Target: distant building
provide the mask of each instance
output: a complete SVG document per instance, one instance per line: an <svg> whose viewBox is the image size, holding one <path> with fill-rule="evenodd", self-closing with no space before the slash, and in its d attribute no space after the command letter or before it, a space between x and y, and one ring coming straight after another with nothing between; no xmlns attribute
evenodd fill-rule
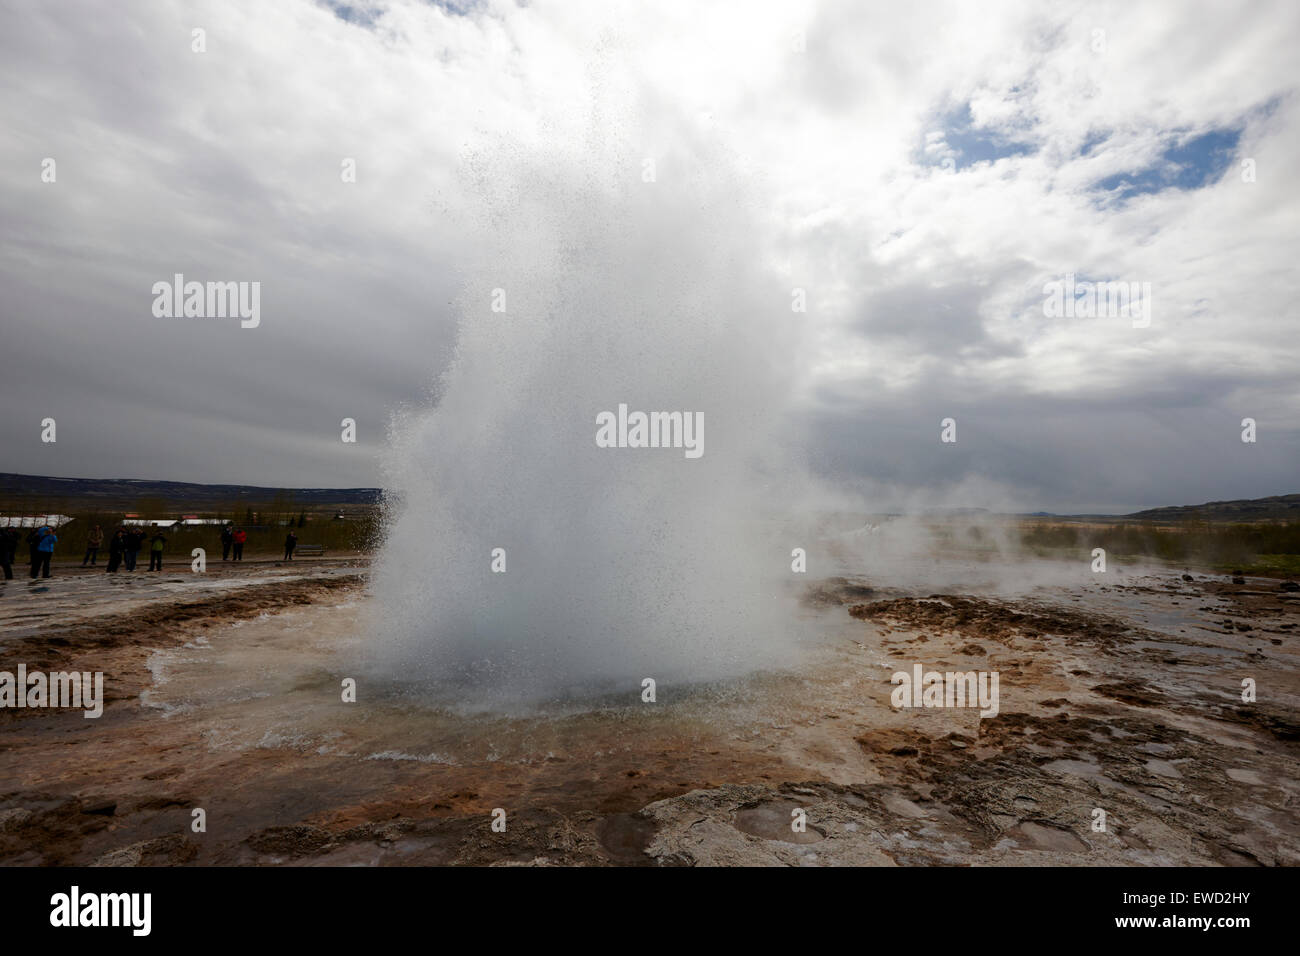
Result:
<svg viewBox="0 0 1300 956"><path fill-rule="evenodd" d="M0 527L15 528L37 528L47 525L54 528L59 528L75 519L71 516L56 514L45 515L0 516Z"/></svg>

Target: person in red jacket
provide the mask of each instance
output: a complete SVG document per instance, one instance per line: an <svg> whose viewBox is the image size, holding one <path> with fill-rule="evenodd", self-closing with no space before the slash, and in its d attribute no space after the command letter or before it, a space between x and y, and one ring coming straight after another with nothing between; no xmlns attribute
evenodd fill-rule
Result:
<svg viewBox="0 0 1300 956"><path fill-rule="evenodd" d="M236 528L233 537L233 553L232 560L237 561L242 561L242 557L244 545L247 539L247 534L243 528Z"/></svg>

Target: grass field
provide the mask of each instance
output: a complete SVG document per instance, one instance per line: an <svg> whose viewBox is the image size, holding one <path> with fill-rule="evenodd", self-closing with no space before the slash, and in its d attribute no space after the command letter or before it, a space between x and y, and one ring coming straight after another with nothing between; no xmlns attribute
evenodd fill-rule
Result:
<svg viewBox="0 0 1300 956"><path fill-rule="evenodd" d="M334 512L302 512L291 516L255 517L261 523L247 522L247 512L235 519L228 515L215 514L202 517L228 518L248 533L245 555L282 553L284 539L290 528L297 534L300 545L323 545L327 552L365 551L373 548L378 525L377 514L373 509L355 510L345 519L334 519ZM101 560L106 559L109 539L117 528L123 525L123 512L87 511L60 511L74 519L57 530L56 560L80 559L84 554L91 529L99 524L106 538L101 548ZM188 557L194 548L205 548L209 558L220 553L220 526L210 525L179 530L161 529L167 540L164 553L174 556L182 554ZM22 539L19 543L19 558L26 554L26 529L19 529ZM0 510L0 513L17 514L41 513L25 509ZM141 512L144 518L165 518L174 516ZM148 534L151 538L155 529L149 528Z"/></svg>
<svg viewBox="0 0 1300 956"><path fill-rule="evenodd" d="M1044 522L1026 522L1021 528L1020 539L1026 548L1044 557L1104 548L1109 558L1120 560L1150 560L1225 571L1240 570L1246 573L1273 576L1300 575L1300 523L1213 523L1202 521L1166 523Z"/></svg>

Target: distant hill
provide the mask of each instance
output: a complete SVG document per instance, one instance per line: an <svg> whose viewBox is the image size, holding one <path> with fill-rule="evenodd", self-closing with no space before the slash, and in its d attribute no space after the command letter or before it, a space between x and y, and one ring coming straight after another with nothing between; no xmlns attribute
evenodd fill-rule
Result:
<svg viewBox="0 0 1300 956"><path fill-rule="evenodd" d="M1300 520L1300 493L1255 499L1245 499L1211 502L1199 505L1169 506L1145 510L1124 516L1130 519L1161 521L1176 521L1196 518L1201 520L1222 521L1246 521L1280 519Z"/></svg>
<svg viewBox="0 0 1300 956"><path fill-rule="evenodd" d="M133 510L141 499L163 499L169 510L180 511L218 510L232 506L270 504L279 495L292 498L292 507L306 510L347 505L374 505L382 494L379 488L322 489L318 488L276 488L240 485L220 485L136 479L82 479L0 473L0 509L20 507L69 511L78 509Z"/></svg>

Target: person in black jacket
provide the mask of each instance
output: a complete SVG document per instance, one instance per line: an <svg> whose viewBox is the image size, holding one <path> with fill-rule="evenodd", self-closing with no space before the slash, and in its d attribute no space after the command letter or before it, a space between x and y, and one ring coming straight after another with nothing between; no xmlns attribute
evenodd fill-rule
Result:
<svg viewBox="0 0 1300 956"><path fill-rule="evenodd" d="M8 528L0 529L0 566L3 570L5 580L9 580L13 578L12 566L16 551L18 540L17 532Z"/></svg>
<svg viewBox="0 0 1300 956"><path fill-rule="evenodd" d="M125 549L125 567L127 571L135 571L137 556L146 535L144 530L133 529L126 532Z"/></svg>
<svg viewBox="0 0 1300 956"><path fill-rule="evenodd" d="M115 573L121 564L126 545L125 531L119 527L110 540L109 549L109 560L106 569L108 573Z"/></svg>
<svg viewBox="0 0 1300 956"><path fill-rule="evenodd" d="M287 535L284 544L285 549L284 560L292 560L292 556L298 541L297 535L291 529Z"/></svg>
<svg viewBox="0 0 1300 956"><path fill-rule="evenodd" d="M29 562L32 573L32 577L36 577L36 571L40 560L38 548L42 533L40 528L35 528L26 536L26 541L29 547Z"/></svg>
<svg viewBox="0 0 1300 956"><path fill-rule="evenodd" d="M228 561L234 537L232 525L228 524L222 528L220 539L222 547L222 561Z"/></svg>

